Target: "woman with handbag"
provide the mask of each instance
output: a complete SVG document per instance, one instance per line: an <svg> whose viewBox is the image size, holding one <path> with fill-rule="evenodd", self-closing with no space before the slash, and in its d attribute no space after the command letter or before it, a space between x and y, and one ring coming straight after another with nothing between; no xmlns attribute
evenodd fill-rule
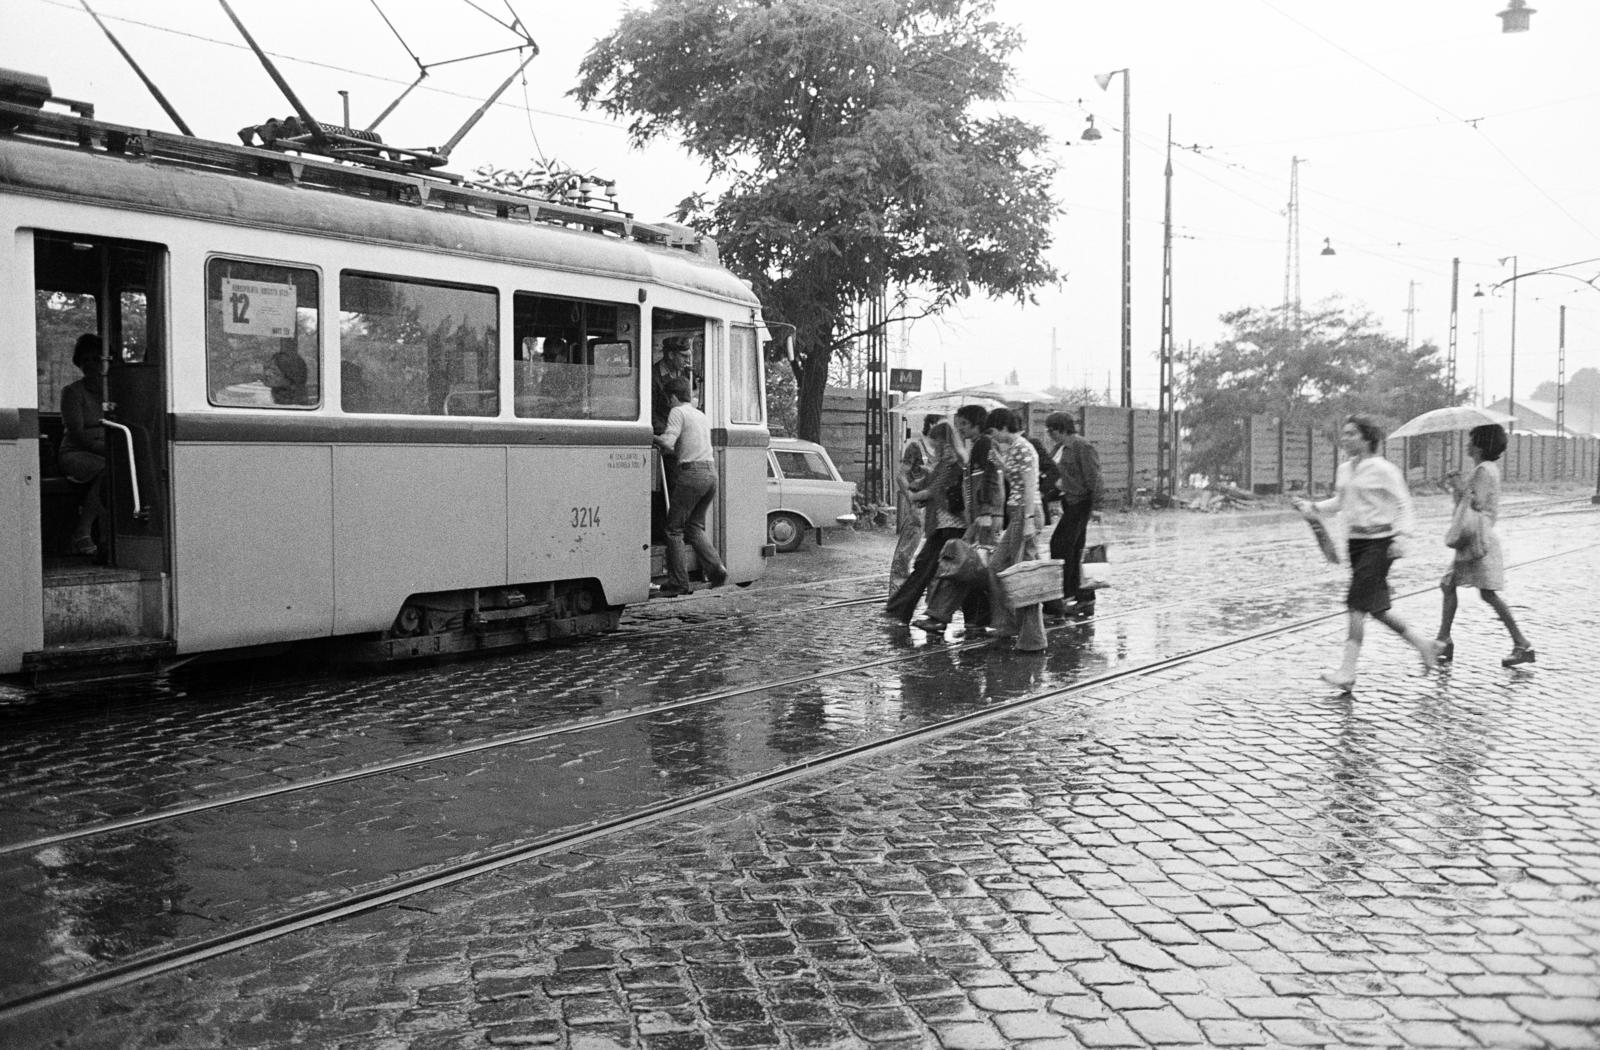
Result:
<svg viewBox="0 0 1600 1050"><path fill-rule="evenodd" d="M1439 660L1452 661L1454 651L1451 630L1458 605L1457 588L1473 587L1498 616L1513 641L1512 653L1501 661L1506 668L1536 662L1534 649L1520 630L1511 611L1499 594L1504 585L1503 551L1494 527L1498 517L1500 478L1497 462L1509 444L1505 430L1496 424L1475 427L1469 434L1468 451L1476 467L1465 481L1457 473L1446 478L1456 497L1456 509L1446 543L1455 549L1454 563L1439 582L1443 593L1441 623L1438 634Z"/></svg>
<svg viewBox="0 0 1600 1050"><path fill-rule="evenodd" d="M1440 644L1418 634L1392 614L1387 578L1392 561L1399 556L1394 543L1412 532L1414 517L1410 494L1399 468L1376 453L1383 433L1371 417L1352 414L1343 425L1339 439L1348 458L1337 467L1334 496L1315 503L1298 498L1293 505L1308 520L1318 513L1338 512L1346 519L1351 580L1346 599L1348 618L1343 660L1337 671L1321 673L1322 680L1346 693L1353 688L1366 619L1370 616L1400 635L1420 653L1425 670L1436 668Z"/></svg>
<svg viewBox="0 0 1600 1050"><path fill-rule="evenodd" d="M912 503L923 507L924 541L911 565L909 577L891 593L884 614L902 623L909 623L918 602L934 578L946 543L961 536L965 524L958 504L952 510L951 492L959 493L962 480L962 467L954 449L954 435L949 422L940 421L933 424L926 435L933 447L923 487L907 490Z"/></svg>

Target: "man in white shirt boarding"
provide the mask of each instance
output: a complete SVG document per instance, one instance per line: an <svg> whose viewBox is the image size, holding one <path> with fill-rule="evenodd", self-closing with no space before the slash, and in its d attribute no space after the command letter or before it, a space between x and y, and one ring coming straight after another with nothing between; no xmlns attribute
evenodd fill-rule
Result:
<svg viewBox="0 0 1600 1050"><path fill-rule="evenodd" d="M668 578L660 593L669 597L692 593L686 562L686 544L693 547L710 587L715 588L726 582L727 573L716 551L705 534L705 520L717 487L710 428L706 416L692 405L692 386L687 378L678 375L664 385L670 404L666 427L654 440L667 454L675 453L678 463L677 477L671 488L666 527L666 558Z"/></svg>

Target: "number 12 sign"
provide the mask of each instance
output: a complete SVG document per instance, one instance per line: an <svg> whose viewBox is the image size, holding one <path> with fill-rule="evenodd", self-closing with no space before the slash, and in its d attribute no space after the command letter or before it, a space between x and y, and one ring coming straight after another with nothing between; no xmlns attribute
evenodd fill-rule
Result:
<svg viewBox="0 0 1600 1050"><path fill-rule="evenodd" d="M296 289L292 284L277 284L224 278L222 284L225 334L277 338L293 337L295 333Z"/></svg>

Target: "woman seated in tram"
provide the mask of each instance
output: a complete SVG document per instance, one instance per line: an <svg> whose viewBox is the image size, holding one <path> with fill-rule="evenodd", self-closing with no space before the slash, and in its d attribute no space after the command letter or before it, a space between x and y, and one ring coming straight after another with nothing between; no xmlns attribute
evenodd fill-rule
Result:
<svg viewBox="0 0 1600 1050"><path fill-rule="evenodd" d="M283 349L274 353L263 369L262 380L269 390L274 404L287 405L305 405L310 403L308 389L309 369L303 358L295 350Z"/></svg>
<svg viewBox="0 0 1600 1050"><path fill-rule="evenodd" d="M64 427L57 458L59 468L73 482L88 486L71 539L73 553L92 556L99 552L93 536L93 529L102 512L102 492L106 460L106 452L102 414L104 397L101 365L102 343L98 335L86 333L77 339L71 360L83 372L83 378L66 386L61 393L61 414Z"/></svg>

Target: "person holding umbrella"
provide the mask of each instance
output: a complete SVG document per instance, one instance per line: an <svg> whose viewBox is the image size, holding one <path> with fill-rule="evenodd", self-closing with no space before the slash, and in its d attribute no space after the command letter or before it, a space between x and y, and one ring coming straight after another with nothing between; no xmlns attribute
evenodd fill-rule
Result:
<svg viewBox="0 0 1600 1050"><path fill-rule="evenodd" d="M1475 427L1469 432L1468 451L1475 465L1470 477L1464 480L1454 471L1445 478L1457 501L1468 500L1484 523L1479 544L1458 549L1452 565L1439 583L1443 594L1440 626L1436 643L1441 661L1451 661L1455 652L1451 631L1458 605L1457 592L1458 587L1477 587L1480 596L1495 612L1507 630L1513 643L1512 653L1501 661L1506 668L1535 662L1535 650L1520 630L1513 615L1498 592L1505 586L1502 547L1493 526L1498 518L1500 478L1497 462L1509 444L1506 433L1501 426L1491 423Z"/></svg>
<svg viewBox="0 0 1600 1050"><path fill-rule="evenodd" d="M1318 514L1338 512L1346 519L1351 580L1347 595L1348 627L1342 663L1336 671L1321 673L1321 680L1345 693L1353 689L1366 620L1370 616L1400 635L1420 653L1425 670L1433 670L1437 665L1440 644L1417 633L1393 615L1387 576L1393 560L1399 556L1395 544L1414 531L1414 513L1410 494L1399 468L1376 453L1383 433L1371 416L1351 415L1341 429L1340 442L1348 458L1337 467L1334 496L1318 502L1296 499L1293 506L1309 520Z"/></svg>

